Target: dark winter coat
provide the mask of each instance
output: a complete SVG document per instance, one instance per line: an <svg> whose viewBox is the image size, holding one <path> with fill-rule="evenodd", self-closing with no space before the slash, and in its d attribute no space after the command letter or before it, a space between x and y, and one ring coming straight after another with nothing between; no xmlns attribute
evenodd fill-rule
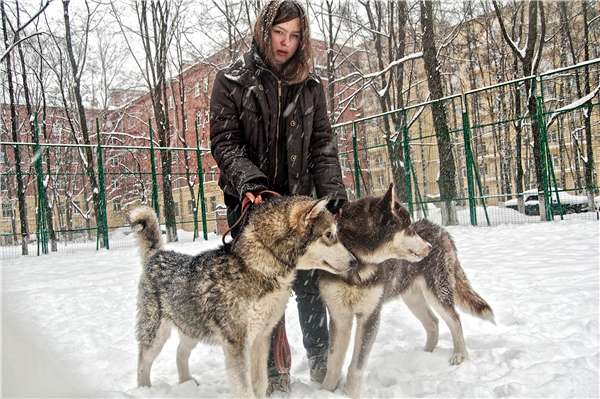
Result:
<svg viewBox="0 0 600 399"><path fill-rule="evenodd" d="M312 74L303 82L291 85L282 80L263 62L255 48L230 66L217 74L212 91L210 106L210 133L212 154L221 172L219 184L225 194L225 200L228 207L235 206L243 197L245 192L269 189L288 195L311 195L315 189L317 197L328 196L333 199L346 200L346 192L342 180L336 144L327 115L326 99L322 84L318 77Z"/></svg>

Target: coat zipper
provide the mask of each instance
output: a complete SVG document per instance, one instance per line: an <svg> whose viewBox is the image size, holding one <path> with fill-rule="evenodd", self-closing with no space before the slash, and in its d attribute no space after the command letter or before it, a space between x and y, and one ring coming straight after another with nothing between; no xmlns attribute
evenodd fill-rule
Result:
<svg viewBox="0 0 600 399"><path fill-rule="evenodd" d="M278 103L277 122L275 142L275 165L273 181L277 178L278 168L278 154L279 152L278 145L280 125L281 103L281 81L277 79L278 89Z"/></svg>

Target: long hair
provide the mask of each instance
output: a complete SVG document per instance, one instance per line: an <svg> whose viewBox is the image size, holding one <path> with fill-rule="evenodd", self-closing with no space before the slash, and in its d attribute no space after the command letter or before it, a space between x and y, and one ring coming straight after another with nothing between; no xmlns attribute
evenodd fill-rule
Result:
<svg viewBox="0 0 600 399"><path fill-rule="evenodd" d="M254 28L254 40L262 54L266 57L266 61L272 65L274 57L271 40L271 31L274 25L287 22L296 18L300 18L300 42L298 48L290 60L286 62L280 72L281 76L291 83L296 83L304 81L308 76L312 67L312 52L310 40L310 32L308 20L306 13L302 5L295 0L272 0L263 7L256 21Z"/></svg>

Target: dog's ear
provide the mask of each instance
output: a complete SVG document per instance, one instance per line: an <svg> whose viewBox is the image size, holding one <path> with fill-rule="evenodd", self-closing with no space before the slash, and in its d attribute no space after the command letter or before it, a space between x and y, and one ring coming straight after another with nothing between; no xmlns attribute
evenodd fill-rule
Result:
<svg viewBox="0 0 600 399"><path fill-rule="evenodd" d="M328 202L328 199L322 199L324 200L317 201L311 208L306 215L304 222L305 226L309 225L308 224L313 222L321 213L322 212L326 210L326 206Z"/></svg>
<svg viewBox="0 0 600 399"><path fill-rule="evenodd" d="M396 197L394 187L394 182L390 183L389 187L382 199L380 200L378 204L382 210L391 212L393 215L396 201Z"/></svg>

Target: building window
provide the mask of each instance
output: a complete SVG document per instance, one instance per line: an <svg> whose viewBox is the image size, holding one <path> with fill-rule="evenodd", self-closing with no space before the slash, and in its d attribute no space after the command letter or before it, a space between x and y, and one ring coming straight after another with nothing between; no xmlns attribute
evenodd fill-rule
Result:
<svg viewBox="0 0 600 399"><path fill-rule="evenodd" d="M384 176L382 175L380 175L377 177L378 185L380 188L384 188L385 187Z"/></svg>
<svg viewBox="0 0 600 399"><path fill-rule="evenodd" d="M203 91L206 93L208 93L209 87L209 83L207 75L203 80Z"/></svg>
<svg viewBox="0 0 600 399"><path fill-rule="evenodd" d="M111 183L113 189L118 189L120 185L119 181L117 179L113 179Z"/></svg>
<svg viewBox="0 0 600 399"><path fill-rule="evenodd" d="M110 165L114 167L118 166L119 160L117 155L115 155L110 158Z"/></svg>
<svg viewBox="0 0 600 399"><path fill-rule="evenodd" d="M217 172L216 171L216 167L211 167L211 170L206 172L204 178L205 182L215 181Z"/></svg>
<svg viewBox="0 0 600 399"><path fill-rule="evenodd" d="M59 122L54 122L52 126L52 133L57 135L62 133L62 128L63 128L61 123Z"/></svg>
<svg viewBox="0 0 600 399"><path fill-rule="evenodd" d="M174 202L173 206L174 212L175 217L179 217L180 212L179 211L179 206L178 202Z"/></svg>
<svg viewBox="0 0 600 399"><path fill-rule="evenodd" d="M348 162L348 161L347 157L344 156L339 158L341 168L343 169L341 170L345 170L349 169Z"/></svg>
<svg viewBox="0 0 600 399"><path fill-rule="evenodd" d="M558 131L556 130L552 130L548 132L548 136L547 139L549 144L558 144Z"/></svg>
<svg viewBox="0 0 600 399"><path fill-rule="evenodd" d="M196 81L196 82L194 86L194 97L198 97L200 95L201 91L201 86L200 81Z"/></svg>
<svg viewBox="0 0 600 399"><path fill-rule="evenodd" d="M6 163L6 154L4 149L2 148L0 148L0 164L5 163Z"/></svg>
<svg viewBox="0 0 600 399"><path fill-rule="evenodd" d="M481 141L479 143L478 141L476 148L478 153L486 154L487 152L486 150L486 146L485 142Z"/></svg>
<svg viewBox="0 0 600 399"><path fill-rule="evenodd" d="M212 196L210 197L209 198L209 210L210 212L214 212L216 208L216 197Z"/></svg>
<svg viewBox="0 0 600 399"><path fill-rule="evenodd" d="M2 206L2 217L4 218L8 218L12 217L13 212L12 209L12 204L8 203L3 203Z"/></svg>
<svg viewBox="0 0 600 399"><path fill-rule="evenodd" d="M0 191L8 191L9 183L9 176L5 175L0 175Z"/></svg>
<svg viewBox="0 0 600 399"><path fill-rule="evenodd" d="M122 208L121 201L120 199L114 199L112 202L112 206L113 212L120 212Z"/></svg>

